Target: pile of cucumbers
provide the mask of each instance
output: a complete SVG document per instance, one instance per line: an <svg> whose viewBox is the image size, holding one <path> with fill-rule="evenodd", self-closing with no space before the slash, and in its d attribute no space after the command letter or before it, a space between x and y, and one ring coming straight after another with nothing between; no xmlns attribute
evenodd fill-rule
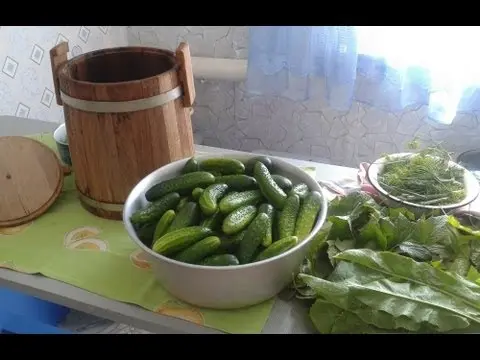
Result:
<svg viewBox="0 0 480 360"><path fill-rule="evenodd" d="M149 203L146 207L135 212L130 219L139 238L156 252L173 259L186 263L210 266L228 266L252 263L276 256L294 247L308 236L313 228L321 208L321 193L312 190L304 183L293 184L291 180L284 176L276 174L270 158L266 156L258 156L245 162L232 158L212 158L199 161L194 157L189 159L182 170L182 174L154 185L144 194Z"/></svg>

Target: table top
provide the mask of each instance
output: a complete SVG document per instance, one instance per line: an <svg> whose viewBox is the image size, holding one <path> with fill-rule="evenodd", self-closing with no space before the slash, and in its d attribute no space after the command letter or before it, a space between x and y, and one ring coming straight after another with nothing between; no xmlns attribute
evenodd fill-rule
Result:
<svg viewBox="0 0 480 360"><path fill-rule="evenodd" d="M126 324L155 333L195 333L199 334L222 333L217 330L201 326L176 318L155 314L138 306L124 303L106 298L68 284L39 275L33 275L25 274L6 269L0 269L0 285L49 301L80 311L117 322ZM313 330L308 320L307 309L300 301L277 298L271 314L264 328L262 333L309 333ZM0 116L0 136L11 135L27 135L40 132L49 132L54 130L58 124L6 116ZM287 158L282 159L299 166L316 167L318 180L332 181L344 178L355 178L357 171L356 169ZM196 145L196 151L204 153L227 152L236 152L238 151Z"/></svg>

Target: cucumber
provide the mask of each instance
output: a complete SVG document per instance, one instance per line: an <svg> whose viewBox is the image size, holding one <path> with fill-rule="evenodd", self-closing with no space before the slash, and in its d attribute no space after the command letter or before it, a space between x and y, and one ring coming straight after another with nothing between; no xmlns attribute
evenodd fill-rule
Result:
<svg viewBox="0 0 480 360"><path fill-rule="evenodd" d="M200 218L200 210L199 205L195 202L188 202L176 215L174 219L166 232L171 232L179 229L198 225Z"/></svg>
<svg viewBox="0 0 480 360"><path fill-rule="evenodd" d="M146 192L145 196L148 201L154 201L171 192L177 192L182 195L186 194L196 187L205 187L215 183L215 176L208 172L200 171L180 175L171 179L165 180L153 186Z"/></svg>
<svg viewBox="0 0 480 360"><path fill-rule="evenodd" d="M232 235L237 233L243 230L252 222L255 217L257 213L257 208L252 205L246 205L235 210L226 216L223 222L222 227L223 232L228 235Z"/></svg>
<svg viewBox="0 0 480 360"><path fill-rule="evenodd" d="M266 213L269 218L269 222L265 235L261 244L265 247L269 246L273 241L273 229L275 210L273 206L267 203L264 203L260 205L258 209L259 213Z"/></svg>
<svg viewBox="0 0 480 360"><path fill-rule="evenodd" d="M283 209L279 214L278 225L278 235L279 239L281 239L294 235L297 219L300 207L300 197L296 194L292 194L288 196Z"/></svg>
<svg viewBox="0 0 480 360"><path fill-rule="evenodd" d="M199 199L199 204L202 211L206 216L210 216L214 214L218 209L218 201L227 193L228 189L228 184L212 184L205 189L202 193Z"/></svg>
<svg viewBox="0 0 480 360"><path fill-rule="evenodd" d="M255 218L250 224L247 229L245 235L239 245L239 248L237 254L238 259L241 264L245 264L250 262L258 248L261 244L265 235L266 229L268 225L269 217L264 213L259 213Z"/></svg>
<svg viewBox="0 0 480 360"><path fill-rule="evenodd" d="M215 183L224 183L228 185L232 190L243 191L253 189L258 187L257 182L254 177L243 174L239 175L225 175L216 177Z"/></svg>
<svg viewBox="0 0 480 360"><path fill-rule="evenodd" d="M309 193L309 186L304 183L299 183L294 185L290 191L290 194L294 193L298 195L299 196L301 200L305 199L306 197Z"/></svg>
<svg viewBox="0 0 480 360"><path fill-rule="evenodd" d="M221 228L224 217L222 213L218 210L217 210L214 214L206 218L202 221L200 225L208 228L215 231L220 230Z"/></svg>
<svg viewBox="0 0 480 360"><path fill-rule="evenodd" d="M192 198L196 201L198 201L204 190L205 189L197 187L192 190Z"/></svg>
<svg viewBox="0 0 480 360"><path fill-rule="evenodd" d="M213 231L207 228L199 226L192 226L173 231L165 234L157 240L153 246L153 251L165 256L169 256L185 249L208 236L213 235Z"/></svg>
<svg viewBox="0 0 480 360"><path fill-rule="evenodd" d="M174 258L175 260L187 263L196 263L200 261L206 257L213 254L219 248L221 243L220 239L216 236L209 236L195 243L181 252L176 256Z"/></svg>
<svg viewBox="0 0 480 360"><path fill-rule="evenodd" d="M238 208L242 206L249 205L255 205L262 200L263 196L260 190L247 190L249 191L238 192L229 194L222 198L218 205L219 209L223 214L227 214Z"/></svg>
<svg viewBox="0 0 480 360"><path fill-rule="evenodd" d="M264 164L260 162L256 162L254 169L254 176L257 182L262 193L273 206L277 209L281 210L283 207L287 197L286 193L279 187L272 177L268 169Z"/></svg>
<svg viewBox="0 0 480 360"><path fill-rule="evenodd" d="M180 200L180 196L177 192L173 192L165 195L158 200L153 202L149 204L144 208L137 211L129 218L132 224L136 226L142 226L148 223L156 224L161 217L167 210L175 208L178 204Z"/></svg>
<svg viewBox="0 0 480 360"><path fill-rule="evenodd" d="M220 245L219 251L223 253L233 253L237 250L238 246L244 237L246 232L246 230L244 230L232 236L224 237L221 240L221 247Z"/></svg>
<svg viewBox="0 0 480 360"><path fill-rule="evenodd" d="M198 161L193 157L186 162L182 170L182 173L189 173L198 171L199 169Z"/></svg>
<svg viewBox="0 0 480 360"><path fill-rule="evenodd" d="M136 228L136 233L138 237L143 243L146 247L151 247L154 240L154 234L156 226L155 222L150 224L147 224L142 226L138 228Z"/></svg>
<svg viewBox="0 0 480 360"><path fill-rule="evenodd" d="M243 174L245 171L245 165L239 160L231 158L213 158L209 159L203 160L199 163L199 168L204 171L214 171L224 175Z"/></svg>
<svg viewBox="0 0 480 360"><path fill-rule="evenodd" d="M261 261L270 258L274 257L283 253L294 247L298 244L298 238L295 236L288 236L277 241L273 243L257 255L254 261L255 262Z"/></svg>
<svg viewBox="0 0 480 360"><path fill-rule="evenodd" d="M177 206L176 207L175 211L178 212L188 203L189 199L188 195L183 197L181 197L179 202Z"/></svg>
<svg viewBox="0 0 480 360"><path fill-rule="evenodd" d="M201 263L201 265L208 266L232 266L239 265L239 262L236 256L231 254L222 254L220 255L215 255L205 258Z"/></svg>
<svg viewBox="0 0 480 360"><path fill-rule="evenodd" d="M321 207L322 199L321 195L318 191L313 191L308 194L300 208L295 227L294 235L297 236L300 241L304 240L312 230Z"/></svg>
<svg viewBox="0 0 480 360"><path fill-rule="evenodd" d="M153 237L154 242L166 233L171 224L175 218L176 214L174 210L170 209L165 212L157 223Z"/></svg>
<svg viewBox="0 0 480 360"><path fill-rule="evenodd" d="M272 174L272 177L279 187L283 190L287 192L288 192L292 189L293 185L292 181L286 177L278 174Z"/></svg>
<svg viewBox="0 0 480 360"><path fill-rule="evenodd" d="M253 174L254 172L254 167L256 162L260 162L264 164L270 172L271 171L273 170L273 166L271 158L267 156L258 156L248 160L246 163L246 170L247 174Z"/></svg>

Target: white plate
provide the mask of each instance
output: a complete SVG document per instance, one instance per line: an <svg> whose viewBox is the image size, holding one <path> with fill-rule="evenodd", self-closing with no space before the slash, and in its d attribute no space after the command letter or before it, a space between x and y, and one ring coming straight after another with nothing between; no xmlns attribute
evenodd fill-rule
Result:
<svg viewBox="0 0 480 360"><path fill-rule="evenodd" d="M372 186L385 197L399 203L413 207L425 209L442 209L447 210L460 208L469 204L475 200L479 194L480 190L480 185L475 176L469 171L462 166L450 160L450 165L464 170L464 180L466 192L465 198L460 202L452 204L442 205L424 205L411 202L401 199L390 194L390 193L380 186L378 182L378 175L383 168L386 158L386 156L377 160L370 165L367 172L368 179ZM389 155L389 159L396 158L400 158L415 155L415 153L398 153Z"/></svg>

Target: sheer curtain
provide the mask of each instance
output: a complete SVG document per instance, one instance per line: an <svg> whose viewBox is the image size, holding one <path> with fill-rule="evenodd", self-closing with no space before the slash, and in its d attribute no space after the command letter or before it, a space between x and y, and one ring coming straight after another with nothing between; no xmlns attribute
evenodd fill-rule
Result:
<svg viewBox="0 0 480 360"><path fill-rule="evenodd" d="M332 108L347 111L353 100L370 104L388 111L397 112L407 107L424 104L428 105L430 118L444 124L450 124L458 111L480 110L480 48L477 43L480 36L480 27L382 26L263 26L249 28L249 55L246 87L250 93L261 95L279 95L302 101L318 95L313 89L323 88L322 94Z"/></svg>

